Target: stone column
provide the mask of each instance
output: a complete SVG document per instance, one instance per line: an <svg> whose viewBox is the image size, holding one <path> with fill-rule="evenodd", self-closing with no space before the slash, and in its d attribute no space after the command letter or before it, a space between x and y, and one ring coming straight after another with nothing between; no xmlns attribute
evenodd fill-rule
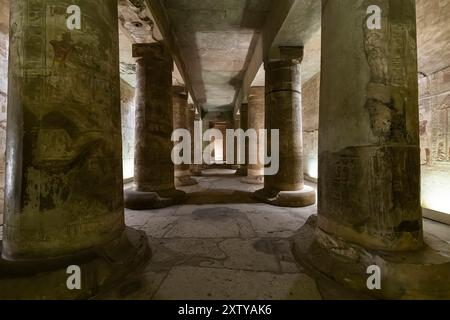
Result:
<svg viewBox="0 0 450 320"><path fill-rule="evenodd" d="M334 16L333 23L325 23L323 46L323 61L321 81L319 144L319 225L322 230L369 248L391 251L417 249L422 247L422 215L420 199L420 152L419 143L417 59L415 8L414 1L375 1L382 11L381 30L371 30L366 27L364 11L373 3L369 1L359 1L354 5L338 6L329 2L324 13L324 21ZM341 30L353 29L350 37Z"/></svg>
<svg viewBox="0 0 450 320"><path fill-rule="evenodd" d="M240 162L244 164L238 164L236 174L239 176L246 176L248 175L247 171L248 157L248 146L246 143L245 149L245 153L241 154L239 152L239 156L241 160ZM248 104L246 103L242 103L240 107L239 128L243 130L244 132L247 131L248 127Z"/></svg>
<svg viewBox="0 0 450 320"><path fill-rule="evenodd" d="M11 29L9 71L6 200L5 221L1 254L10 264L1 261L0 296L43 298L57 298L84 297L94 294L101 286L126 273L133 263L138 262L136 248L130 245L141 236L129 241L128 236L132 230L125 229L124 220L123 195L118 30L117 1L81 0L76 2L81 11L82 25L80 30L68 30L66 10L74 1L17 0L11 2ZM84 278L82 290L70 293L64 285L67 279L66 269L70 264L79 264L82 272L86 269L97 276ZM114 252L116 246L128 251L127 255L109 255L104 250ZM15 261L21 266L12 279L5 278L9 271L17 271L14 266ZM40 273L40 277L33 277L33 272ZM27 283L27 288L22 287L18 283ZM145 241L139 245L145 249Z"/></svg>
<svg viewBox="0 0 450 320"><path fill-rule="evenodd" d="M193 154L194 162L196 152L202 160L203 158L203 135L202 122L201 113L198 106L193 106L192 115L194 120L192 124L192 131L191 135L194 143ZM191 167L191 172L193 176L202 176L202 169L203 165L194 163Z"/></svg>
<svg viewBox="0 0 450 320"><path fill-rule="evenodd" d="M189 111L188 100L188 93L184 86L173 86L173 124L174 130L179 129L183 129L190 130L190 125L188 121L188 116L190 117ZM196 180L191 178L190 164L183 164L179 165L175 165L175 186L188 186L197 184ZM193 141L193 135L191 135L191 145ZM191 159L193 158L193 154L191 150ZM193 119L189 119L192 120L192 125L193 127Z"/></svg>
<svg viewBox="0 0 450 320"><path fill-rule="evenodd" d="M389 0L323 1L322 17L322 54L319 147L319 198L318 219L312 218L301 230L294 249L300 260L317 268L343 284L379 297L392 299L407 298L450 298L449 245L435 238L424 248L420 194L420 167L416 27L415 0ZM367 283L369 269L375 265L381 272L381 290L368 290ZM377 23L377 14L382 17Z"/></svg>
<svg viewBox="0 0 450 320"><path fill-rule="evenodd" d="M301 93L301 64L303 57L303 47L280 47L281 60L270 61L265 64L266 74L266 126L268 130L279 130L279 171L274 175L266 175L264 189L257 191L255 195L262 201L275 205L289 207L303 207L312 205L317 201L314 189L304 185L303 161L302 116ZM269 135L268 143L270 152L278 152L274 147L270 145L271 140Z"/></svg>
<svg viewBox="0 0 450 320"><path fill-rule="evenodd" d="M201 176L201 166L194 163L194 157L196 150L196 148L201 148L201 143L202 143L200 138L196 142L197 137L195 135L195 124L197 120L198 122L200 118L196 113L196 108L194 104L189 104L187 111L187 125L189 129L189 131L191 135L191 145L192 159L192 163L190 166L190 171L192 176Z"/></svg>
<svg viewBox="0 0 450 320"><path fill-rule="evenodd" d="M263 147L263 141L260 141L259 136L260 130L265 129L265 99L264 95L265 91L265 87L253 87L249 89L248 104L248 129L251 129L255 130L257 134L256 149L251 146L248 146L248 156L247 177L243 178L242 182L250 184L264 184L264 161L260 161L258 154L259 148ZM251 159L257 159L256 163L252 163Z"/></svg>
<svg viewBox="0 0 450 320"><path fill-rule="evenodd" d="M125 194L125 204L127 208L138 210L161 208L176 204L183 200L184 192L176 190L174 184L174 165L171 158L173 146L171 139L173 128L172 70L173 62L171 54L162 42L147 44L133 44L133 55L137 60L136 114L135 159L135 184L133 190L127 190Z"/></svg>
<svg viewBox="0 0 450 320"><path fill-rule="evenodd" d="M234 155L232 168L235 170L237 175L240 166L239 163L240 156L239 151L238 145L235 140L234 147ZM233 117L233 128L235 131L236 133L236 130L240 129L240 117L238 114L234 114ZM227 159L228 161L228 156Z"/></svg>

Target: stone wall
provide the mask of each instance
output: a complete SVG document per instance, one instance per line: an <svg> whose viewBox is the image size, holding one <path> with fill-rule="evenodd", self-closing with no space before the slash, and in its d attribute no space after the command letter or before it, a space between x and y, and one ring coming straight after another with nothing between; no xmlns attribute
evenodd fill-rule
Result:
<svg viewBox="0 0 450 320"><path fill-rule="evenodd" d="M419 80L419 86L420 96L419 100L421 148L422 180L422 203L425 208L450 214L450 200L448 199L450 194L450 66L431 75L426 76Z"/></svg>
<svg viewBox="0 0 450 320"><path fill-rule="evenodd" d="M320 73L318 73L302 85L303 125L304 167L304 171L306 178L315 181L318 177L318 136L319 114L320 75Z"/></svg>
<svg viewBox="0 0 450 320"><path fill-rule="evenodd" d="M0 225L2 220L4 197L5 162L6 123L7 93L7 84L8 62L7 64L8 52L9 14L9 0L0 0Z"/></svg>
<svg viewBox="0 0 450 320"><path fill-rule="evenodd" d="M135 115L135 89L125 82L126 81L121 80L121 102L122 124L123 160L123 171L124 179L131 179L134 175L134 159Z"/></svg>

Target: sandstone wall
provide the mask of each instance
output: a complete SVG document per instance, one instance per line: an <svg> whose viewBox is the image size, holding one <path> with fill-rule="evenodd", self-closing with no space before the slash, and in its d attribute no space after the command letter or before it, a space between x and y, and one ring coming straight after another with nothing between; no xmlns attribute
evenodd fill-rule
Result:
<svg viewBox="0 0 450 320"><path fill-rule="evenodd" d="M121 103L122 121L123 165L123 169L124 179L131 179L134 175L134 153L135 131L135 89L125 82L126 81L121 80Z"/></svg>
<svg viewBox="0 0 450 320"><path fill-rule="evenodd" d="M450 67L449 67L419 80L420 102L419 108L420 116L421 153L422 175L422 203L425 208L443 212L450 214L450 202L448 198L450 194Z"/></svg>
<svg viewBox="0 0 450 320"><path fill-rule="evenodd" d="M320 77L320 73L317 74L302 85L302 91L303 125L304 168L304 172L307 179L314 180L318 178L318 139L319 111Z"/></svg>

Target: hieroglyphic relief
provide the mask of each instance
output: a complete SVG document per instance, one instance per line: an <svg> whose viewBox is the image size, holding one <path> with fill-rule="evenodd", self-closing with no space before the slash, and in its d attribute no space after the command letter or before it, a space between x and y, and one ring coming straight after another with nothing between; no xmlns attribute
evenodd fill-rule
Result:
<svg viewBox="0 0 450 320"><path fill-rule="evenodd" d="M43 241L56 250L63 250L58 241L64 239L81 248L86 245L91 245L89 238L101 241L98 235L105 232L120 233L123 225L120 98L118 60L117 7L111 2L78 0L83 12L81 30L68 30L66 23L67 9L72 3L67 0L19 0L12 3L11 33L10 96L11 107L8 115L12 120L8 137L21 140L8 143L8 174L12 180L6 193L8 205L5 234L8 241L15 239L26 242L36 236L36 247ZM71 225L75 233L68 234L61 226ZM35 228L40 230L28 233L22 231ZM99 228L92 231L91 224L97 224ZM20 191L14 188L18 185L24 186Z"/></svg>
<svg viewBox="0 0 450 320"><path fill-rule="evenodd" d="M419 107L421 151L421 165L434 166L440 164L450 164L450 67L434 74L419 80L420 95L419 99L420 103Z"/></svg>
<svg viewBox="0 0 450 320"><path fill-rule="evenodd" d="M407 109L411 107L408 103L408 99L411 94L411 77L407 77L412 73L408 69L408 62L413 61L416 46L412 31L414 27L411 22L406 22L400 17L402 8L386 2L378 3L382 9L381 29L368 29L364 23L364 46L367 62L370 69L370 81L367 86L367 97L365 107L369 113L373 135L378 138L380 144L391 142L400 143L413 141L414 132L407 132Z"/></svg>
<svg viewBox="0 0 450 320"><path fill-rule="evenodd" d="M431 165L439 163L450 163L450 94L436 97L424 97L421 99L420 112L420 126L421 148L421 163L424 165Z"/></svg>

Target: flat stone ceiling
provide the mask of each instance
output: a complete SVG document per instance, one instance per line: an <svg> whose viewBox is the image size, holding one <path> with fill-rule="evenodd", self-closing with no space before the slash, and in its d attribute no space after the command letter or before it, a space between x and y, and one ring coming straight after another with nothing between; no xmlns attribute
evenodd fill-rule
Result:
<svg viewBox="0 0 450 320"><path fill-rule="evenodd" d="M293 5L285 20L271 45L271 49L269 53L270 60L279 58L279 52L278 48L281 46L304 46L304 58L301 65L302 71L302 82L306 82L320 71L321 55L321 1L315 0L296 0ZM265 75L264 66L262 66L256 76L252 85L257 86L264 86L265 82Z"/></svg>
<svg viewBox="0 0 450 320"><path fill-rule="evenodd" d="M185 63L195 97L205 110L212 111L230 110L235 100L237 91L242 85L242 79L266 18L272 0L165 0L163 4L180 50L181 57Z"/></svg>
<svg viewBox="0 0 450 320"><path fill-rule="evenodd" d="M176 42L187 70L189 80L198 102L208 111L228 111L235 100L236 92L241 86L243 75L248 66L249 59L253 53L255 44L267 17L272 17L269 11L271 0L164 0L164 10L170 21L170 26L175 32ZM302 77L305 82L320 71L320 32L320 0L295 0L291 9L271 45L270 57L276 56L277 47L281 45L305 45L305 56L302 65ZM427 0L417 0L417 15L419 71L428 75L450 66L450 36L446 27L450 18L450 0L431 1ZM154 42L148 23L155 20L147 8L138 10L132 3L144 5L144 1L119 0L120 22L121 74L123 79L133 86L135 85L135 68L134 61L131 57L131 43ZM265 74L262 65L252 84L263 87ZM183 84L183 79L176 65L173 76L174 84ZM158 39L163 38L156 24L153 35Z"/></svg>

